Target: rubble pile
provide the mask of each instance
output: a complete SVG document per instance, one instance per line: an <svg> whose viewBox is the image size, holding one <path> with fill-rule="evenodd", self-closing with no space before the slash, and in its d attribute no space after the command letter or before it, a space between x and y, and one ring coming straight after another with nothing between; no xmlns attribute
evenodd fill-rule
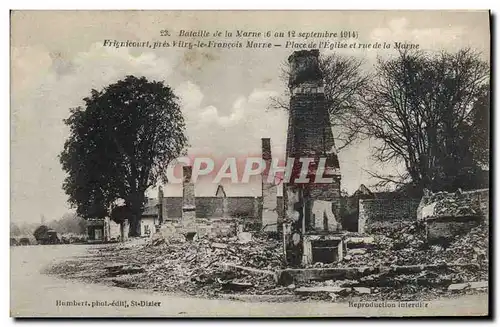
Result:
<svg viewBox="0 0 500 327"><path fill-rule="evenodd" d="M462 199L455 197L447 197L442 200L437 202L434 208L434 216L459 216L478 215L479 209L475 209L471 206L470 202L462 198Z"/></svg>
<svg viewBox="0 0 500 327"><path fill-rule="evenodd" d="M482 224L470 230L470 232L463 236L457 236L454 241L446 248L434 246L435 252L432 259L438 261L444 261L453 264L478 264L477 277L473 279L482 280L488 280L489 246L489 242L488 225ZM472 281L470 277L465 275L461 277L461 282Z"/></svg>
<svg viewBox="0 0 500 327"><path fill-rule="evenodd" d="M425 241L425 232L420 224L415 222L400 222L396 228L388 228L382 225L377 231L378 235L373 235L374 242L363 248L349 248L349 241L346 255L342 261L331 264L315 264L311 267L320 267L342 268L379 267L376 273L353 280L337 281L336 285L343 289L342 294L347 297L356 295L355 288L366 287L372 290L371 294L368 298L373 297L375 290L388 299L418 298L425 294L438 294L447 291L449 287L461 283L476 283L488 280L488 226L484 224L474 228L465 235L458 235L448 246L430 245ZM328 285L328 281L307 283L309 286L320 287Z"/></svg>
<svg viewBox="0 0 500 327"><path fill-rule="evenodd" d="M127 258L136 258L132 260L127 259L127 263L143 267L145 272L138 274L130 274L122 277L121 282L126 280L128 286L173 292L181 291L192 294L214 295L218 292L226 292L247 290L247 293L257 292L276 287L272 272L283 267L282 246L279 241L262 237L253 237L251 241L245 242L240 242L237 237L221 237L219 238L203 238L190 242L161 242L154 240L145 246L132 248L124 248ZM255 269L249 271L238 267Z"/></svg>
<svg viewBox="0 0 500 327"><path fill-rule="evenodd" d="M454 193L439 192L424 196L420 206L420 219L443 217L476 216L481 214L480 206L476 198L467 193L465 193L460 190Z"/></svg>
<svg viewBox="0 0 500 327"><path fill-rule="evenodd" d="M451 243L443 245L432 245L425 241L425 229L420 222L399 221L390 226L386 224L374 225L372 236L346 235L345 241L346 251L342 261L328 264L317 262L305 268L328 268L353 272L331 280L301 281L293 280L288 283L282 283L278 273L288 270L283 257L282 243L278 240L255 234L243 237L195 238L191 241L152 239L146 243L136 243L114 244L92 248L90 255L54 268L52 272L68 278L83 278L96 282L108 282L119 287L148 289L171 292L181 292L198 296L214 297L231 294L260 295L270 296L283 295L306 299L347 300L351 298L372 299L392 299L407 300L431 298L458 292L467 292L471 289L487 289L488 271L488 224L483 224L470 230L467 234L456 236Z"/></svg>
<svg viewBox="0 0 500 327"><path fill-rule="evenodd" d="M431 263L428 259L430 255L429 249L425 240L425 232L422 226L418 223L405 221L396 221L392 226L385 224L374 224L372 229L373 239L373 243L366 247L362 248L348 248L343 261L332 264L332 266L341 267L385 266L398 265L407 265Z"/></svg>
<svg viewBox="0 0 500 327"><path fill-rule="evenodd" d="M482 263L487 259L488 239L488 226L484 224L474 228L464 235L457 235L449 246L439 245L429 245L425 239L425 230L419 223L413 222L408 222L404 223L400 223L397 228L381 228L374 237L375 242L370 248L364 249L348 249L346 259L342 262L336 264L353 267L358 266L376 266L432 264L441 264Z"/></svg>

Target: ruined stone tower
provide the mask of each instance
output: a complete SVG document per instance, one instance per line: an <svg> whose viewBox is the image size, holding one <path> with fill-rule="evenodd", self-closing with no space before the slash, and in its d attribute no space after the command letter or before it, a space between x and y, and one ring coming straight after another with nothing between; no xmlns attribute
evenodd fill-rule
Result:
<svg viewBox="0 0 500 327"><path fill-rule="evenodd" d="M314 50L295 51L288 59L290 66L289 88L290 92L290 104L286 151L288 158L296 158L290 181L284 185L284 196L286 215L289 219L295 217L295 227L292 223L292 229L304 231L313 231L318 229L311 214L313 204L316 199L332 203L332 211L338 219L340 206L340 170L338 158L335 149L335 145L324 90L323 78L319 63L319 50ZM311 182L305 184L299 184L295 182L298 177L302 163L299 162L299 158L314 158L314 162L308 166L311 172L308 176ZM325 171L319 177L315 174L317 165L321 164L320 160L325 163ZM316 183L318 177L334 179L332 183Z"/></svg>

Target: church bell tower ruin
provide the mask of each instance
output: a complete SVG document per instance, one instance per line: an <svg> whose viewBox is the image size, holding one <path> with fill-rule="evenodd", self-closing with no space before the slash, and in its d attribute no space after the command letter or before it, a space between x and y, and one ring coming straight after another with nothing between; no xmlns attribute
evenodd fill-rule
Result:
<svg viewBox="0 0 500 327"><path fill-rule="evenodd" d="M286 217L283 227L284 237L288 239L288 249L290 256L290 261L300 261L304 263L322 260L314 260L314 248L314 242L318 243L320 240L310 241L317 238L327 240L333 238L320 235L331 235L341 230L340 218L340 169L338 157L336 151L324 89L323 76L320 68L319 57L319 50L305 50L294 52L288 59L290 70L289 82L290 100L286 150L287 158L295 158L290 181L284 184L284 197ZM310 182L304 183L298 181L304 158L310 158L308 178ZM322 179L328 178L331 182L317 182ZM316 169L324 166L324 170ZM338 242L325 242L335 244Z"/></svg>

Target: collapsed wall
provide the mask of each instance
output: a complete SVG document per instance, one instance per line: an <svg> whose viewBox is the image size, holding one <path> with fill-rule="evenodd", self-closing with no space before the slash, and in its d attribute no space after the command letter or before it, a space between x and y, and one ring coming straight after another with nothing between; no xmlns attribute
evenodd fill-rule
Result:
<svg viewBox="0 0 500 327"><path fill-rule="evenodd" d="M454 193L443 192L431 193L426 191L420 202L417 212L417 220L425 225L427 238L430 241L447 241L458 235L465 233L483 222L488 223L489 215L489 189L480 189L482 190L466 191L464 192L460 190Z"/></svg>
<svg viewBox="0 0 500 327"><path fill-rule="evenodd" d="M383 224L388 225L392 224L396 221L415 221L417 217L417 209L420 203L420 199L410 198L402 198L384 199L359 199L358 224L358 233L369 233L373 225L378 225Z"/></svg>

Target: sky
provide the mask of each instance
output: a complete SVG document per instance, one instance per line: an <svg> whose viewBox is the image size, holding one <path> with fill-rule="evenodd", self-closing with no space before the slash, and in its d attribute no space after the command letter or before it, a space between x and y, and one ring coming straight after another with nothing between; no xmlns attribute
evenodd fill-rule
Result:
<svg viewBox="0 0 500 327"><path fill-rule="evenodd" d="M190 155L207 156L260 156L261 137L270 137L274 156L284 156L287 122L287 112L269 108L270 97L284 94L285 86L280 77L282 64L293 50L284 48L262 49L237 49L121 48L103 47L104 39L124 41L164 40L159 31L167 29L175 36L181 30L221 30L322 32L343 30L356 31L362 43L406 41L417 44L425 51L455 51L463 47L470 47L481 52L485 60L489 59L489 24L487 12L350 11L231 12L87 11L71 12L43 11L14 11L11 20L11 219L16 222L37 222L43 214L47 219L57 219L71 209L61 186L65 176L57 159L69 131L62 121L68 117L70 108L82 105L82 100L93 89L100 89L128 75L137 75L166 82L179 97L186 123ZM375 183L366 171L393 172L396 166L379 166L370 156L371 141L363 141L339 152L342 188L351 194L363 183L369 186ZM343 49L338 53L365 59L364 69L371 70L378 57L395 56L395 50L363 50ZM228 196L260 196L259 183L233 185L224 181ZM217 185L201 184L196 186L196 196L214 196ZM166 196L182 195L179 187L166 185ZM147 195L155 197L156 190L149 190Z"/></svg>

